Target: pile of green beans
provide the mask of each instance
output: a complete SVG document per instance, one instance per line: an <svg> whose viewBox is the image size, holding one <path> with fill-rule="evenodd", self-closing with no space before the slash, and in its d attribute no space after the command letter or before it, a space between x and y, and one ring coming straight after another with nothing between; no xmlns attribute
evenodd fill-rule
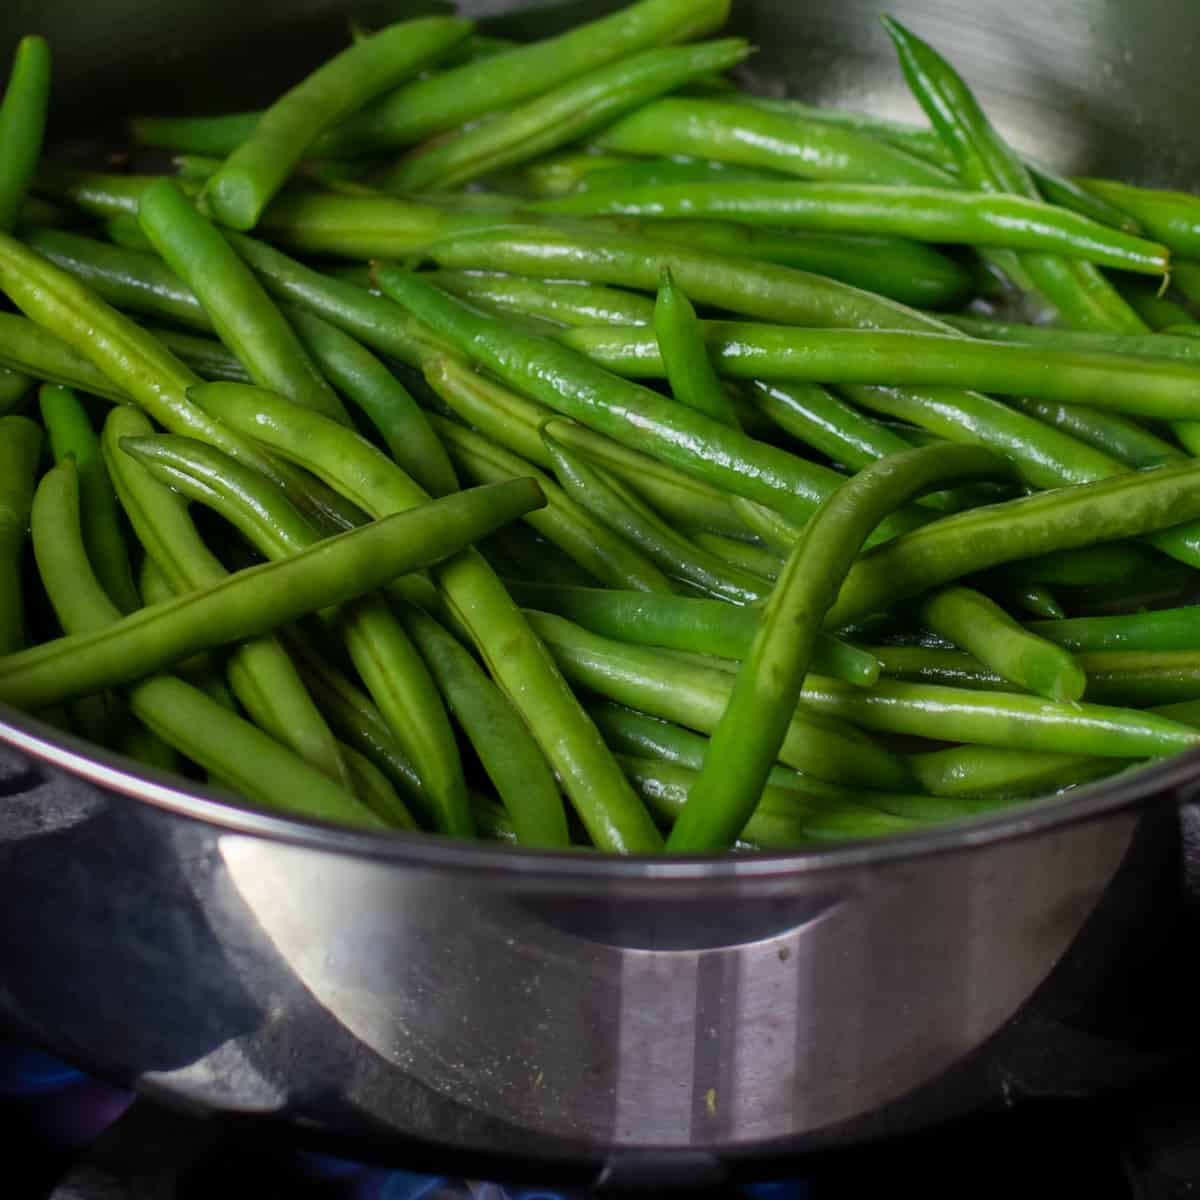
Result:
<svg viewBox="0 0 1200 1200"><path fill-rule="evenodd" d="M927 128L741 91L736 72L754 48L723 32L730 0L638 0L600 20L527 44L487 37L453 15L400 21L356 38L259 113L138 116L98 170L42 147L52 81L51 47L34 35L19 43L0 101L0 704L263 808L357 828L625 854L748 852L893 836L1047 799L1200 743L1200 309L1200 198L1114 180L1065 178L1014 153L954 67L909 29L884 18ZM165 177L112 169L143 146L178 155Z"/></svg>

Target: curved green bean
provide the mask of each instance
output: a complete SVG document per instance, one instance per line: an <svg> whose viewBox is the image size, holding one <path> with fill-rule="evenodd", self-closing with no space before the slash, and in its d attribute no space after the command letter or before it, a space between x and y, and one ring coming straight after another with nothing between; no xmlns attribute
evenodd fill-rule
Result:
<svg viewBox="0 0 1200 1200"><path fill-rule="evenodd" d="M1147 188L1109 180L1086 178L1079 181L1086 192L1103 200L1134 219L1153 237L1183 256L1200 257L1200 203L1195 196L1184 192Z"/></svg>
<svg viewBox="0 0 1200 1200"><path fill-rule="evenodd" d="M25 644L23 591L21 581L21 560L28 531L43 435L36 424L21 415L0 415L0 654L9 654Z"/></svg>
<svg viewBox="0 0 1200 1200"><path fill-rule="evenodd" d="M18 43L4 96L0 101L0 232L10 232L15 225L40 158L48 108L51 69L50 52L47 42L40 36L26 36Z"/></svg>

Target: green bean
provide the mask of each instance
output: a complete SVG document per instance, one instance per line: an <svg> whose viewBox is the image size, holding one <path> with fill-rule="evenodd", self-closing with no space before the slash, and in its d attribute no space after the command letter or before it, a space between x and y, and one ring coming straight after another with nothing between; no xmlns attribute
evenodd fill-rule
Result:
<svg viewBox="0 0 1200 1200"><path fill-rule="evenodd" d="M1153 237L1181 256L1200 257L1200 203L1195 196L1183 192L1151 189L1102 179L1083 179L1078 182L1088 193L1101 199L1133 218Z"/></svg>
<svg viewBox="0 0 1200 1200"><path fill-rule="evenodd" d="M731 400L718 379L710 359L703 328L687 296L674 282L669 268L664 268L654 310L653 329L667 380L674 398L681 403L735 429L742 428Z"/></svg>
<svg viewBox="0 0 1200 1200"><path fill-rule="evenodd" d="M321 134L334 127L412 75L473 30L470 23L449 18L428 18L394 23L377 34L357 41L331 58L273 103L255 123L253 131L230 155L205 187L205 201L220 223L245 231L254 227L266 206Z"/></svg>
<svg viewBox="0 0 1200 1200"><path fill-rule="evenodd" d="M204 306L222 342L238 357L256 383L277 391L294 401L349 424L349 417L339 399L305 351L299 339L250 270L211 223L200 214L171 181L163 179L147 188L140 201L138 215L142 228L167 263L195 293Z"/></svg>
<svg viewBox="0 0 1200 1200"><path fill-rule="evenodd" d="M708 599L615 590L527 583L510 583L510 589L522 605L559 615L601 636L640 645L710 654L740 660L748 651L759 625L759 611ZM862 686L870 686L879 676L879 666L873 656L846 642L822 632L814 649L813 670Z"/></svg>
<svg viewBox="0 0 1200 1200"><path fill-rule="evenodd" d="M1005 144L958 73L938 53L889 16L882 20L894 43L906 81L939 135L955 156L962 185L973 190L1012 193L1038 199L1037 185L1022 160ZM1069 324L1132 333L1145 333L1145 325L1093 264L1041 252L1021 252L1017 257L1018 268Z"/></svg>
<svg viewBox="0 0 1200 1200"><path fill-rule="evenodd" d="M1070 654L1058 646L1027 631L986 596L970 588L955 586L937 590L924 600L918 610L922 620L932 631L962 647L1005 679L1020 687L1059 702L1078 700L1083 696L1087 682L1083 670Z"/></svg>
<svg viewBox="0 0 1200 1200"><path fill-rule="evenodd" d="M387 776L367 757L348 745L340 744L339 751L347 765L356 797L389 827L415 832L419 828Z"/></svg>
<svg viewBox="0 0 1200 1200"><path fill-rule="evenodd" d="M652 851L661 847L661 838L547 652L489 566L478 554L459 554L438 568L434 575L451 611L467 630L496 682L512 701L543 750L594 843L602 849L621 852ZM318 414L291 406L269 393L261 393L255 409L246 406L244 392L229 393L229 385L213 384L194 390L197 401L220 420L258 439L337 486L376 517L422 505L427 496L403 471L366 441Z"/></svg>
<svg viewBox="0 0 1200 1200"><path fill-rule="evenodd" d="M1012 692L1012 683L994 669L984 664L973 654L954 649L919 646L872 646L870 651L880 663L882 676L912 683L928 684L972 691Z"/></svg>
<svg viewBox="0 0 1200 1200"><path fill-rule="evenodd" d="M555 475L567 495L611 532L636 547L669 576L689 583L703 591L738 604L749 604L765 596L768 591L756 577L731 566L679 534L631 491L602 469L598 469L556 441L552 435L543 430L543 438L553 461Z"/></svg>
<svg viewBox="0 0 1200 1200"><path fill-rule="evenodd" d="M207 333L213 329L212 321L196 296L156 254L122 248L77 234L54 229L35 229L25 236L26 244L88 286L98 295L120 310L162 318Z"/></svg>
<svg viewBox="0 0 1200 1200"><path fill-rule="evenodd" d="M707 734L717 725L733 685L733 677L716 668L688 664L654 650L599 637L555 615L530 611L526 613L535 631L547 642L568 679L598 695ZM791 719L779 757L785 763L825 780L885 790L904 791L910 781L895 757L850 726L798 711Z"/></svg>
<svg viewBox="0 0 1200 1200"><path fill-rule="evenodd" d="M291 306L285 312L307 349L333 385L364 413L379 433L393 459L433 496L443 495L458 489L458 482L444 448L409 392L390 370L373 354L343 331L301 308Z"/></svg>
<svg viewBox="0 0 1200 1200"><path fill-rule="evenodd" d="M1200 471L1190 463L1121 475L1095 483L1032 495L951 516L871 549L852 568L826 625L834 630L909 597L972 573L1008 562L1105 541L1117 541L1195 520L1200 513Z"/></svg>
<svg viewBox="0 0 1200 1200"><path fill-rule="evenodd" d="M130 407L119 407L108 413L102 436L104 461L115 492L139 542L164 574L176 596L222 585L230 575L203 542L182 500L119 449L124 437L143 437L153 432L148 418ZM303 759L344 785L349 784L332 735L304 687L290 659L274 637L262 637L236 647L228 659L228 678L236 696L253 720Z"/></svg>
<svg viewBox="0 0 1200 1200"><path fill-rule="evenodd" d="M802 535L803 528L770 509L741 497L734 497L732 503L735 510L753 532L772 550L786 558Z"/></svg>
<svg viewBox="0 0 1200 1200"><path fill-rule="evenodd" d="M0 416L0 654L8 654L20 648L25 642L21 562L28 530L42 440L41 431L36 424L21 415Z"/></svg>
<svg viewBox="0 0 1200 1200"><path fill-rule="evenodd" d="M754 810L756 800L784 740L810 666L818 633L845 577L872 532L891 511L944 484L1006 473L1006 464L992 453L971 447L934 447L902 451L867 467L820 506L794 547L763 613L753 642L740 666L701 771L668 840L667 849L685 854L729 846Z"/></svg>
<svg viewBox="0 0 1200 1200"><path fill-rule="evenodd" d="M1100 352L1085 352L1011 343L995 343L930 332L812 329L747 322L704 322L708 350L718 371L731 378L838 384L964 388L1087 405L1154 418L1200 418L1200 404L1196 399L1200 370L1187 364ZM589 357L626 376L666 373L655 343L643 328L604 326L602 339L586 328L564 332L562 342L575 347L586 346Z"/></svg>
<svg viewBox="0 0 1200 1200"><path fill-rule="evenodd" d="M729 10L729 0L643 0L602 19L579 26L557 37L522 46L405 84L315 142L310 149L317 154L356 154L398 147L453 128L492 112L510 107L585 72L649 46L701 36L722 26ZM141 119L133 123L134 138L144 144L218 155L229 154L255 131L259 113L240 113L221 118Z"/></svg>
<svg viewBox="0 0 1200 1200"><path fill-rule="evenodd" d="M33 381L29 376L5 367L0 367L0 417L16 411L26 398L33 385ZM0 355L4 349L0 347Z"/></svg>
<svg viewBox="0 0 1200 1200"><path fill-rule="evenodd" d="M529 160L573 142L609 124L621 116L706 73L727 71L745 59L752 50L743 39L731 38L688 46L656 48L618 59L572 79L488 121L416 151L383 174L379 184L387 190L406 192L455 186Z"/></svg>
<svg viewBox="0 0 1200 1200"><path fill-rule="evenodd" d="M667 220L698 217L819 232L886 234L923 242L1034 250L1074 257L1113 268L1161 276L1168 272L1170 257L1168 249L1028 197L931 188L798 182L734 181L599 191L593 183L584 193L530 205L533 212L555 215L623 215Z"/></svg>
<svg viewBox="0 0 1200 1200"><path fill-rule="evenodd" d="M1032 582L1073 587L1099 587L1126 583L1164 573L1183 584L1195 579L1190 569L1165 559L1153 551L1136 544L1127 542L1098 545L1031 558L1006 565L1002 572L995 573L994 578L1012 583Z"/></svg>
<svg viewBox="0 0 1200 1200"><path fill-rule="evenodd" d="M1180 259L1176 259L1172 266L1171 281L1177 291L1192 304L1200 303L1200 264Z"/></svg>
<svg viewBox="0 0 1200 1200"><path fill-rule="evenodd" d="M711 551L730 563L752 573L769 582L773 582L777 579L783 563L782 555L775 548L761 544L755 544L724 535L699 531L692 535L695 542L702 547Z"/></svg>
<svg viewBox="0 0 1200 1200"><path fill-rule="evenodd" d="M503 382L525 391L533 398L634 449L656 456L715 486L762 503L803 520L843 477L741 434L653 392L622 381L552 341L505 329L411 274L384 266L377 273L382 288L443 337L484 365Z"/></svg>
<svg viewBox="0 0 1200 1200"><path fill-rule="evenodd" d="M609 128L595 143L606 152L646 155L685 155L816 179L939 187L953 180L946 172L885 143L851 129L758 111L727 101L680 97L661 99L648 104Z"/></svg>
<svg viewBox="0 0 1200 1200"><path fill-rule="evenodd" d="M616 476L682 529L705 528L746 537L745 526L732 511L728 497L716 489L646 455L628 448L575 422L555 420L550 430L559 441ZM427 360L424 372L427 383L455 414L493 441L543 468L551 469L553 464L539 431L554 411L509 391L447 355Z"/></svg>
<svg viewBox="0 0 1200 1200"><path fill-rule="evenodd" d="M0 231L9 232L14 228L40 157L47 113L51 73L50 50L44 38L28 35L18 43L5 93L0 103L0 172Z"/></svg>
<svg viewBox="0 0 1200 1200"><path fill-rule="evenodd" d="M1047 619L1060 619L1065 617L1065 612L1053 594L1042 584L1025 584L1013 589L1003 589L998 592L1001 598L1006 600L1012 607L1018 607L1033 615Z"/></svg>
<svg viewBox="0 0 1200 1200"><path fill-rule="evenodd" d="M667 158L657 159L635 159L609 155L590 154L575 156L577 163L563 163L556 178L553 163L544 164L551 186L538 188L536 177L531 189L535 195L563 195L576 190L580 192L600 191L608 192L692 183L770 181L778 181L781 177L774 172L734 166L725 163L700 159Z"/></svg>
<svg viewBox="0 0 1200 1200"><path fill-rule="evenodd" d="M988 797L1017 799L1048 795L1065 787L1072 787L1112 775L1124 766L1122 760L1064 753L1019 751L998 747L969 745L912 755L908 761L922 788L936 796L958 800L968 800Z"/></svg>
<svg viewBox="0 0 1200 1200"><path fill-rule="evenodd" d="M1030 625L1031 632L1074 651L1141 651L1145 652L1188 651L1200 648L1200 607L1188 606L1171 609L1097 617L1034 623Z"/></svg>
<svg viewBox="0 0 1200 1200"><path fill-rule="evenodd" d="M566 847L570 843L561 795L545 758L511 703L487 676L468 651L428 615L410 606L403 606L399 616L425 658L453 712L467 734L509 814L518 844L546 848Z"/></svg>
<svg viewBox="0 0 1200 1200"><path fill-rule="evenodd" d="M83 405L72 390L55 385L43 385L39 392L40 413L48 436L52 458L57 464L69 455L74 458L79 477L83 535L90 562L108 595L122 613L130 613L141 607L142 602L135 583L119 515L117 500L101 451L100 442Z"/></svg>
<svg viewBox="0 0 1200 1200"><path fill-rule="evenodd" d="M354 521L354 514L316 490L302 474L275 462L215 422L188 400L186 391L200 380L195 374L136 324L105 303L84 285L15 240L0 234L0 287L23 312L93 364L111 382L97 393L120 400L131 400L168 431L201 438L278 481L301 504L345 523ZM89 391L98 390L76 376L49 375L52 380ZM40 344L45 351L58 346L44 338Z"/></svg>
<svg viewBox="0 0 1200 1200"><path fill-rule="evenodd" d="M1162 288L1140 277L1116 277L1114 284L1122 297L1150 330L1157 331L1192 321L1191 315L1187 309L1169 297L1162 294Z"/></svg>
<svg viewBox="0 0 1200 1200"><path fill-rule="evenodd" d="M532 465L459 424L433 417L434 427L460 469L479 484L529 476L537 480L548 501L545 508L525 516L526 523L548 541L557 546L595 579L615 587L670 593L670 581L648 553L620 537L551 478Z"/></svg>
<svg viewBox="0 0 1200 1200"><path fill-rule="evenodd" d="M157 326L142 325L144 329L166 348L206 381L251 382L250 375L237 357L215 339Z"/></svg>
<svg viewBox="0 0 1200 1200"><path fill-rule="evenodd" d="M562 325L625 324L648 325L653 321L653 303L643 296L609 287L558 281L552 282L511 275L490 275L470 272L438 271L426 277L438 287L485 310L501 314L527 314Z"/></svg>
<svg viewBox="0 0 1200 1200"><path fill-rule="evenodd" d="M255 637L303 615L372 591L397 575L450 557L472 540L542 500L535 484L525 480L441 498L419 513L397 515L323 541L288 560L242 570L217 585L182 595L173 601L137 611L99 633L64 637L0 659L0 696L5 702L30 709L130 681L201 651Z"/></svg>
<svg viewBox="0 0 1200 1200"><path fill-rule="evenodd" d="M383 823L345 791L266 734L187 683L168 675L153 675L130 686L126 694L132 714L162 740L265 807L312 818L369 828L382 828ZM40 485L34 508L34 543L40 573L54 609L69 635L56 643L101 644L106 635L118 640L127 622L137 621L141 614L123 618L92 573L78 524L79 495L74 464L68 459L48 472Z"/></svg>

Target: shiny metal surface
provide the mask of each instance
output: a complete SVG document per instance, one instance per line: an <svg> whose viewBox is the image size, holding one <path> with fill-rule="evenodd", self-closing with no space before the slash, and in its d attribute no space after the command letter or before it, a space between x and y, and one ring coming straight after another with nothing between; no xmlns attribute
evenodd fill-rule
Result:
<svg viewBox="0 0 1200 1200"><path fill-rule="evenodd" d="M619 863L597 855L542 856L414 838L371 838L296 824L227 806L215 793L183 792L14 717L0 723L0 857L0 1016L75 1059L178 1102L380 1140L415 1137L452 1154L534 1155L618 1170L660 1150L678 1165L831 1145L919 1126L961 1108L1003 1101L1011 1092L1055 1086L1020 1041L1033 1028L1068 1026L1175 903L1176 805L1198 786L1200 762L1193 756L1053 804L927 836L772 859ZM1156 182L1193 182L1200 153L1189 145L1200 9L1195 3L1045 0L1033 4L914 0L888 5L956 57L1014 139L1057 165L1119 172ZM62 1L12 0L0 10L0 45L37 26L60 46L64 124L142 105L214 106L234 76L223 50L260 68L233 81L244 104L317 56L349 6L314 0L238 7L111 0L100 15ZM755 86L909 115L871 0L736 3L737 20L763 48L751 72ZM599 7L548 5L546 21ZM513 5L480 1L468 11L504 13Z"/></svg>

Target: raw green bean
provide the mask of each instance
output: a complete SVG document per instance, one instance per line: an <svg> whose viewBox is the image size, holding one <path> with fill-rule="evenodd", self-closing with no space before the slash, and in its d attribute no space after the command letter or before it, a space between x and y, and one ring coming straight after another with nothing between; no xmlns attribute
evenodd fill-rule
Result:
<svg viewBox="0 0 1200 1200"><path fill-rule="evenodd" d="M921 619L931 631L954 642L1012 684L1059 702L1078 700L1083 696L1087 682L1083 670L1070 654L1058 646L1027 631L985 595L967 587L953 586L938 590L924 600L918 610Z"/></svg>
<svg viewBox="0 0 1200 1200"><path fill-rule="evenodd" d="M98 578L116 607L125 615L143 606L134 580L116 497L101 450L100 442L83 405L71 389L46 384L39 391L39 404L42 421L48 435L52 459L57 463L69 456L74 458L79 477L83 536L89 559Z"/></svg>
<svg viewBox="0 0 1200 1200"><path fill-rule="evenodd" d="M658 457L724 490L753 499L803 520L844 477L743 435L653 392L621 380L596 367L572 351L549 340L506 329L407 272L383 266L376 273L384 290L456 347L475 358L507 384L524 391L533 398L626 445Z"/></svg>
<svg viewBox="0 0 1200 1200"><path fill-rule="evenodd" d="M502 314L525 314L563 325L627 324L648 325L653 321L654 304L644 296L605 286L558 281L551 282L512 275L494 275L461 271L439 271L426 276L436 286L483 309Z"/></svg>
<svg viewBox="0 0 1200 1200"><path fill-rule="evenodd" d="M823 232L885 234L927 242L1043 251L1078 258L1113 268L1161 276L1168 272L1170 257L1168 249L1028 197L932 188L797 182L721 182L599 191L593 182L585 193L529 205L533 212L556 215L624 215L658 219L705 218Z"/></svg>
<svg viewBox="0 0 1200 1200"><path fill-rule="evenodd" d="M668 839L667 850L684 853L718 849L731 844L751 814L786 735L807 675L822 622L835 601L844 578L872 532L889 513L925 493L953 483L1008 473L1008 465L988 451L970 447L910 449L875 462L850 480L818 509L797 541L764 610L753 643L741 663L700 772Z"/></svg>
<svg viewBox="0 0 1200 1200"><path fill-rule="evenodd" d="M452 187L529 160L576 141L609 124L621 116L706 73L731 69L752 52L745 40L730 38L687 46L655 48L621 58L568 81L521 105L413 153L383 174L379 184L388 191L407 192Z"/></svg>
<svg viewBox="0 0 1200 1200"><path fill-rule="evenodd" d="M1008 562L1105 541L1117 541L1193 521L1200 515L1200 469L1190 463L1116 476L1099 482L1037 494L954 515L880 545L867 552L851 570L826 624L834 630L890 606L898 601L975 572Z"/></svg>
<svg viewBox="0 0 1200 1200"><path fill-rule="evenodd" d="M185 502L122 451L119 444L126 437L143 437L154 432L148 419L138 411L124 406L112 409L105 422L102 437L104 461L115 492L139 542L162 571L176 596L222 585L230 575L205 544L192 521ZM274 737L319 770L345 785L349 784L331 732L304 687L289 657L274 637L264 636L235 647L228 660L228 677L234 692L250 717Z"/></svg>
<svg viewBox="0 0 1200 1200"><path fill-rule="evenodd" d="M575 422L556 419L549 430L559 441L621 479L679 527L709 529L744 537L748 534L742 521L734 514L726 494L666 464L624 446ZM553 410L510 391L447 355L427 360L424 375L431 388L457 416L495 442L545 469L553 466L539 430L554 414Z"/></svg>
<svg viewBox="0 0 1200 1200"><path fill-rule="evenodd" d="M216 339L158 326L143 325L144 329L166 348L206 381L251 382L250 374L235 355Z"/></svg>
<svg viewBox="0 0 1200 1200"><path fill-rule="evenodd" d="M909 763L921 787L936 796L958 800L968 800L989 797L997 799L1021 799L1048 795L1065 787L1073 787L1112 775L1125 765L1122 760L1052 752L1016 751L1000 747L967 745L909 756Z"/></svg>
<svg viewBox="0 0 1200 1200"><path fill-rule="evenodd" d="M371 352L339 328L298 307L290 306L285 312L311 355L334 386L364 413L380 435L393 459L431 495L438 496L457 490L458 483L446 452L415 400L393 372Z"/></svg>
<svg viewBox="0 0 1200 1200"><path fill-rule="evenodd" d="M15 412L23 403L33 386L33 380L26 374L0 366L0 416ZM0 355L4 350L0 345Z"/></svg>
<svg viewBox="0 0 1200 1200"><path fill-rule="evenodd" d="M556 441L543 429L543 439L553 461L555 474L566 495L591 514L609 531L635 546L669 576L689 583L703 591L738 604L750 604L764 597L768 591L756 577L730 566L718 557L688 541L634 494L601 468L597 469Z"/></svg>
<svg viewBox="0 0 1200 1200"><path fill-rule="evenodd" d="M1152 189L1103 179L1083 179L1078 182L1090 194L1098 197L1133 218L1153 237L1183 256L1200 257L1200 203L1195 196L1184 192Z"/></svg>
<svg viewBox="0 0 1200 1200"><path fill-rule="evenodd" d="M162 179L145 189L138 210L139 222L159 253L205 306L220 340L237 356L257 384L277 391L294 401L349 424L349 417L340 400L305 351L299 339L250 270L212 224L206 220L170 180Z"/></svg>
<svg viewBox="0 0 1200 1200"><path fill-rule="evenodd" d="M749 649L759 625L759 611L708 599L614 590L529 583L509 583L515 598L524 606L555 613L599 635L628 643L742 659ZM879 665L871 654L822 632L814 649L813 669L819 673L868 687L879 677Z"/></svg>
<svg viewBox="0 0 1200 1200"><path fill-rule="evenodd" d="M346 744L339 744L339 751L347 765L355 796L389 827L414 832L419 828L387 776L367 757Z"/></svg>
<svg viewBox="0 0 1200 1200"><path fill-rule="evenodd" d="M1031 623L1030 630L1038 635L1074 651L1133 651L1152 652L1200 650L1200 606L1188 606L1171 609L1098 617Z"/></svg>
<svg viewBox="0 0 1200 1200"><path fill-rule="evenodd" d="M479 484L526 476L536 478L547 499L546 507L525 517L526 523L548 541L560 548L593 578L611 586L669 593L673 589L666 575L644 550L620 537L551 478L522 459L459 424L433 416L434 427L460 469Z"/></svg>
<svg viewBox="0 0 1200 1200"><path fill-rule="evenodd" d="M548 162L542 166L544 177L538 178L536 166L529 171L530 191L536 196L564 195L573 192L634 190L643 188L691 183L769 181L783 178L774 172L734 166L710 160L681 158L639 159L593 153L575 156L559 164Z"/></svg>
<svg viewBox="0 0 1200 1200"><path fill-rule="evenodd" d="M688 664L652 649L601 638L555 615L530 611L526 614L537 633L547 642L568 679L598 695L707 734L717 725L733 684L733 676L716 668ZM797 712L791 719L779 757L786 764L826 780L884 790L904 791L911 782L894 756L848 725Z"/></svg>
<svg viewBox="0 0 1200 1200"><path fill-rule="evenodd" d="M1118 277L1114 282L1120 295L1136 313L1149 330L1157 331L1193 321L1189 311L1170 297L1162 295L1161 286L1155 286L1149 281L1135 277Z"/></svg>
<svg viewBox="0 0 1200 1200"><path fill-rule="evenodd" d="M772 547L760 544L755 544L720 534L700 531L691 535L698 545L713 552L728 562L761 577L764 581L773 582L777 579L783 563L782 555Z"/></svg>
<svg viewBox="0 0 1200 1200"><path fill-rule="evenodd" d="M735 510L753 532L772 550L783 556L788 555L802 535L803 528L770 509L741 497L734 497L732 503Z"/></svg>
<svg viewBox="0 0 1200 1200"><path fill-rule="evenodd" d="M729 101L679 97L661 99L646 105L607 130L596 142L604 151L640 155L682 155L777 171L785 174L824 180L939 187L949 184L953 177L939 168L856 130L759 111Z"/></svg>
<svg viewBox="0 0 1200 1200"><path fill-rule="evenodd" d="M1098 545L1031 558L1010 564L992 576L998 582L1002 580L1012 583L1032 582L1071 587L1099 587L1127 583L1165 573L1183 583L1194 581L1194 575L1190 569L1161 557L1153 551L1136 544L1127 542Z"/></svg>
<svg viewBox="0 0 1200 1200"><path fill-rule="evenodd" d="M668 384L675 400L737 430L741 427L731 400L718 379L710 359L703 328L686 294L675 284L669 268L664 268L654 310L653 329Z"/></svg>
<svg viewBox="0 0 1200 1200"><path fill-rule="evenodd" d="M33 499L42 440L41 431L36 424L21 415L0 416L0 654L9 654L23 646L25 639L21 563L29 528L30 510Z"/></svg>
<svg viewBox="0 0 1200 1200"><path fill-rule="evenodd" d="M428 615L409 605L399 610L402 621L419 648L453 712L467 734L509 814L518 844L546 848L567 847L570 841L560 792L543 754L512 705L464 647Z"/></svg>
<svg viewBox="0 0 1200 1200"><path fill-rule="evenodd" d="M153 675L128 687L126 694L132 714L161 739L262 806L301 816L369 828L382 828L384 824L343 789L265 733L182 680L168 675ZM58 643L91 641L113 634L139 615L123 619L91 572L78 521L79 496L74 465L68 459L48 472L39 488L34 513L34 536L39 570L56 613L69 634Z"/></svg>
<svg viewBox="0 0 1200 1200"><path fill-rule="evenodd" d="M193 372L132 321L109 306L84 285L15 240L0 234L0 288L33 321L54 333L112 382L98 394L131 400L168 431L200 438L275 479L301 504L344 525L357 519L352 509L317 489L300 472L274 461L208 417L187 398L187 389L201 381ZM49 376L53 381L94 391L89 383L74 376ZM42 341L43 350L58 344Z"/></svg>
<svg viewBox="0 0 1200 1200"><path fill-rule="evenodd" d="M372 591L400 574L451 557L467 543L542 501L535 483L523 480L441 498L415 513L401 513L323 541L307 551L279 563L270 563L237 572L225 581L125 617L100 633L64 637L0 659L0 698L19 707L36 708L73 696L129 682L203 650L255 637L303 615Z"/></svg>
<svg viewBox="0 0 1200 1200"><path fill-rule="evenodd" d="M51 71L50 51L46 40L37 36L26 36L18 43L4 96L0 101L0 231L9 232L14 228L40 157L47 114Z"/></svg>
<svg viewBox="0 0 1200 1200"><path fill-rule="evenodd" d="M600 20L587 23L558 36L510 50L405 84L315 142L310 149L319 154L358 154L404 146L541 94L567 80L645 47L697 37L722 27L729 11L729 0L643 0ZM133 123L134 138L145 144L219 155L229 154L254 132L259 113L240 113L221 118L142 119Z"/></svg>
<svg viewBox="0 0 1200 1200"><path fill-rule="evenodd" d="M749 322L705 321L704 334L713 363L722 374L732 378L837 384L963 388L1094 406L1151 418L1200 419L1200 369L1196 365L1103 352L1089 352L977 340L933 332L817 329ZM561 341L576 348L586 346L590 358L625 376L664 375L666 370L656 343L644 328L604 326L602 338L586 328L564 332Z"/></svg>
<svg viewBox="0 0 1200 1200"><path fill-rule="evenodd" d="M436 570L435 577L453 615L467 630L495 681L514 703L554 769L595 845L615 852L651 852L661 847L661 838L546 650L483 557L470 552L455 556ZM256 409L246 406L244 392L229 393L228 385L212 384L193 390L197 401L219 419L265 443L340 488L375 517L410 509L425 502L427 495L392 462L362 438L315 413L294 407L268 393L261 393Z"/></svg>
<svg viewBox="0 0 1200 1200"><path fill-rule="evenodd" d="M437 17L393 23L377 34L358 41L332 57L278 99L256 121L252 132L230 155L205 187L205 201L219 222L244 231L254 227L267 204L320 136L411 76L473 30L470 22Z"/></svg>
<svg viewBox="0 0 1200 1200"><path fill-rule="evenodd" d="M1047 619L1063 619L1066 614L1055 597L1043 584L1027 584L1010 590L1000 589L997 593L1013 607L1020 607L1030 614Z"/></svg>

